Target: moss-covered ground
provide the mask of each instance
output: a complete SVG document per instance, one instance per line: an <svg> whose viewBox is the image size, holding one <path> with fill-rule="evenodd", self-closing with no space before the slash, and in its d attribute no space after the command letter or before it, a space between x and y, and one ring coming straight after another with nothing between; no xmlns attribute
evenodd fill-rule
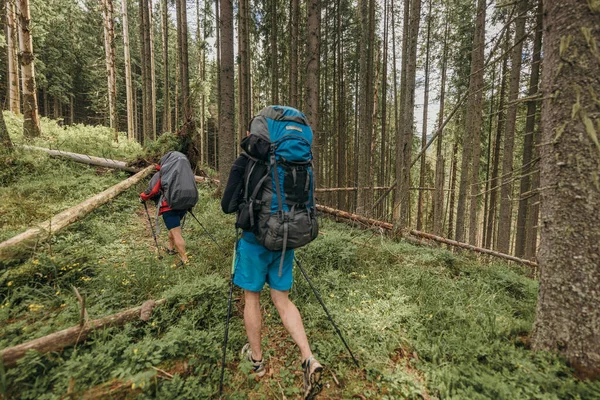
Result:
<svg viewBox="0 0 600 400"><path fill-rule="evenodd" d="M360 368L355 367L304 278L295 270L295 282L290 295L300 310L314 352L326 367L325 388L320 398L430 399L600 399L600 383L579 382L565 362L556 355L530 350L528 336L533 325L538 284L523 267L438 248L420 247L323 218L320 238L296 253L359 360ZM0 349L12 346L79 324L80 309L71 287L75 286L86 298L88 314L92 320L136 306L148 299L167 298L167 304L155 308L149 322L138 321L97 332L81 344L43 355L31 352L12 369L0 368L0 397L14 399L115 398L197 399L217 397L231 255L235 236L232 217L223 215L211 186L200 186L200 200L194 213L227 252L216 246L193 219L186 220L184 232L192 262L184 268L174 268L174 255L157 260L146 214L136 198L146 184L140 184L66 229L41 242L21 258L0 265ZM0 165L0 240L4 240L126 178L127 174L49 158L44 153L18 151L2 157ZM225 378L226 397L233 399L298 399L302 384L298 350L284 330L266 291L263 295L264 343L268 374L258 382L248 374L248 366L239 362L238 352L245 342L242 318L242 292L235 290ZM92 152L100 155L105 141L114 147L106 131L96 144L84 126L72 130L55 127L43 141L60 136L73 146L63 150L77 151L77 136L84 135ZM133 148L111 158L135 158L138 148ZM21 142L12 122L8 123L15 142ZM166 243L164 226L159 241Z"/></svg>

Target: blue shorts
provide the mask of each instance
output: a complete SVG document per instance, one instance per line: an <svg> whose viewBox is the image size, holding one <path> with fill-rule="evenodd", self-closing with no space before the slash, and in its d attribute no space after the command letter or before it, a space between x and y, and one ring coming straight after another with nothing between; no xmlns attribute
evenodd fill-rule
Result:
<svg viewBox="0 0 600 400"><path fill-rule="evenodd" d="M279 276L279 270L282 251L270 251L260 244L253 233L244 232L243 237L238 242L235 262L234 283L243 289L253 292L260 292L266 283L273 289L281 291L287 291L291 289L293 281L292 269L293 271L294 249L287 250L284 259L281 276Z"/></svg>
<svg viewBox="0 0 600 400"><path fill-rule="evenodd" d="M180 226L182 218L184 217L187 211L185 210L170 210L162 214L163 219L166 226L168 230L175 228Z"/></svg>

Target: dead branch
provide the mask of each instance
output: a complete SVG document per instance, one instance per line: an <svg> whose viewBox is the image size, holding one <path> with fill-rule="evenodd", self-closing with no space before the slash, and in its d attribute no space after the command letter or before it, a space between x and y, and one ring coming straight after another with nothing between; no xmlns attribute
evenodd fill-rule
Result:
<svg viewBox="0 0 600 400"><path fill-rule="evenodd" d="M3 349L0 353L0 357L6 367L12 367L16 366L18 360L25 356L27 351L32 350L42 353L57 351L76 344L81 341L84 341L92 332L106 328L122 326L129 322L139 319L142 306L139 306L99 319L91 321L83 326L77 325L31 341L15 346ZM165 303L167 299L160 299L155 302L156 305L161 305Z"/></svg>
<svg viewBox="0 0 600 400"><path fill-rule="evenodd" d="M466 249L484 254L486 254L534 267L538 267L537 263L531 261L518 258L510 255L487 249L474 246L469 244L455 241L438 236L415 230L410 230L409 233L414 236L427 239L453 246ZM364 217L358 215L324 206L317 205L318 210L325 213L363 223L368 225L377 226L389 230L393 230L393 224Z"/></svg>

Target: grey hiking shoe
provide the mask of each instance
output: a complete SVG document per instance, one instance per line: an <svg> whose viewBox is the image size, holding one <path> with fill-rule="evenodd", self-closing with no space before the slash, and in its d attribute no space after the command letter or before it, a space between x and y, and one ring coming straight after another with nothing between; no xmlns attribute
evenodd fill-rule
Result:
<svg viewBox="0 0 600 400"><path fill-rule="evenodd" d="M250 362L253 368L253 372L256 376L261 377L265 376L266 371L263 360L255 361L252 357L252 353L249 342L241 349L241 359L246 360Z"/></svg>
<svg viewBox="0 0 600 400"><path fill-rule="evenodd" d="M320 381L323 369L323 367L312 355L302 363L302 365L304 376L304 399L309 400L315 399L316 395L320 393L322 389L322 385Z"/></svg>

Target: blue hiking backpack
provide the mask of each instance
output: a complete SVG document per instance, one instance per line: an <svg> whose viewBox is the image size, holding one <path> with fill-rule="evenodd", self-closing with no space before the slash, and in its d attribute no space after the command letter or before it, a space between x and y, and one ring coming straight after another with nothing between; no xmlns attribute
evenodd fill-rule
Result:
<svg viewBox="0 0 600 400"><path fill-rule="evenodd" d="M254 232L259 242L272 251L284 251L306 245L318 236L318 225L315 207L312 146L313 133L304 114L292 107L280 106L268 106L252 119L249 127L250 135L242 144L248 161L244 176L243 198L239 207L237 226L245 230Z"/></svg>

